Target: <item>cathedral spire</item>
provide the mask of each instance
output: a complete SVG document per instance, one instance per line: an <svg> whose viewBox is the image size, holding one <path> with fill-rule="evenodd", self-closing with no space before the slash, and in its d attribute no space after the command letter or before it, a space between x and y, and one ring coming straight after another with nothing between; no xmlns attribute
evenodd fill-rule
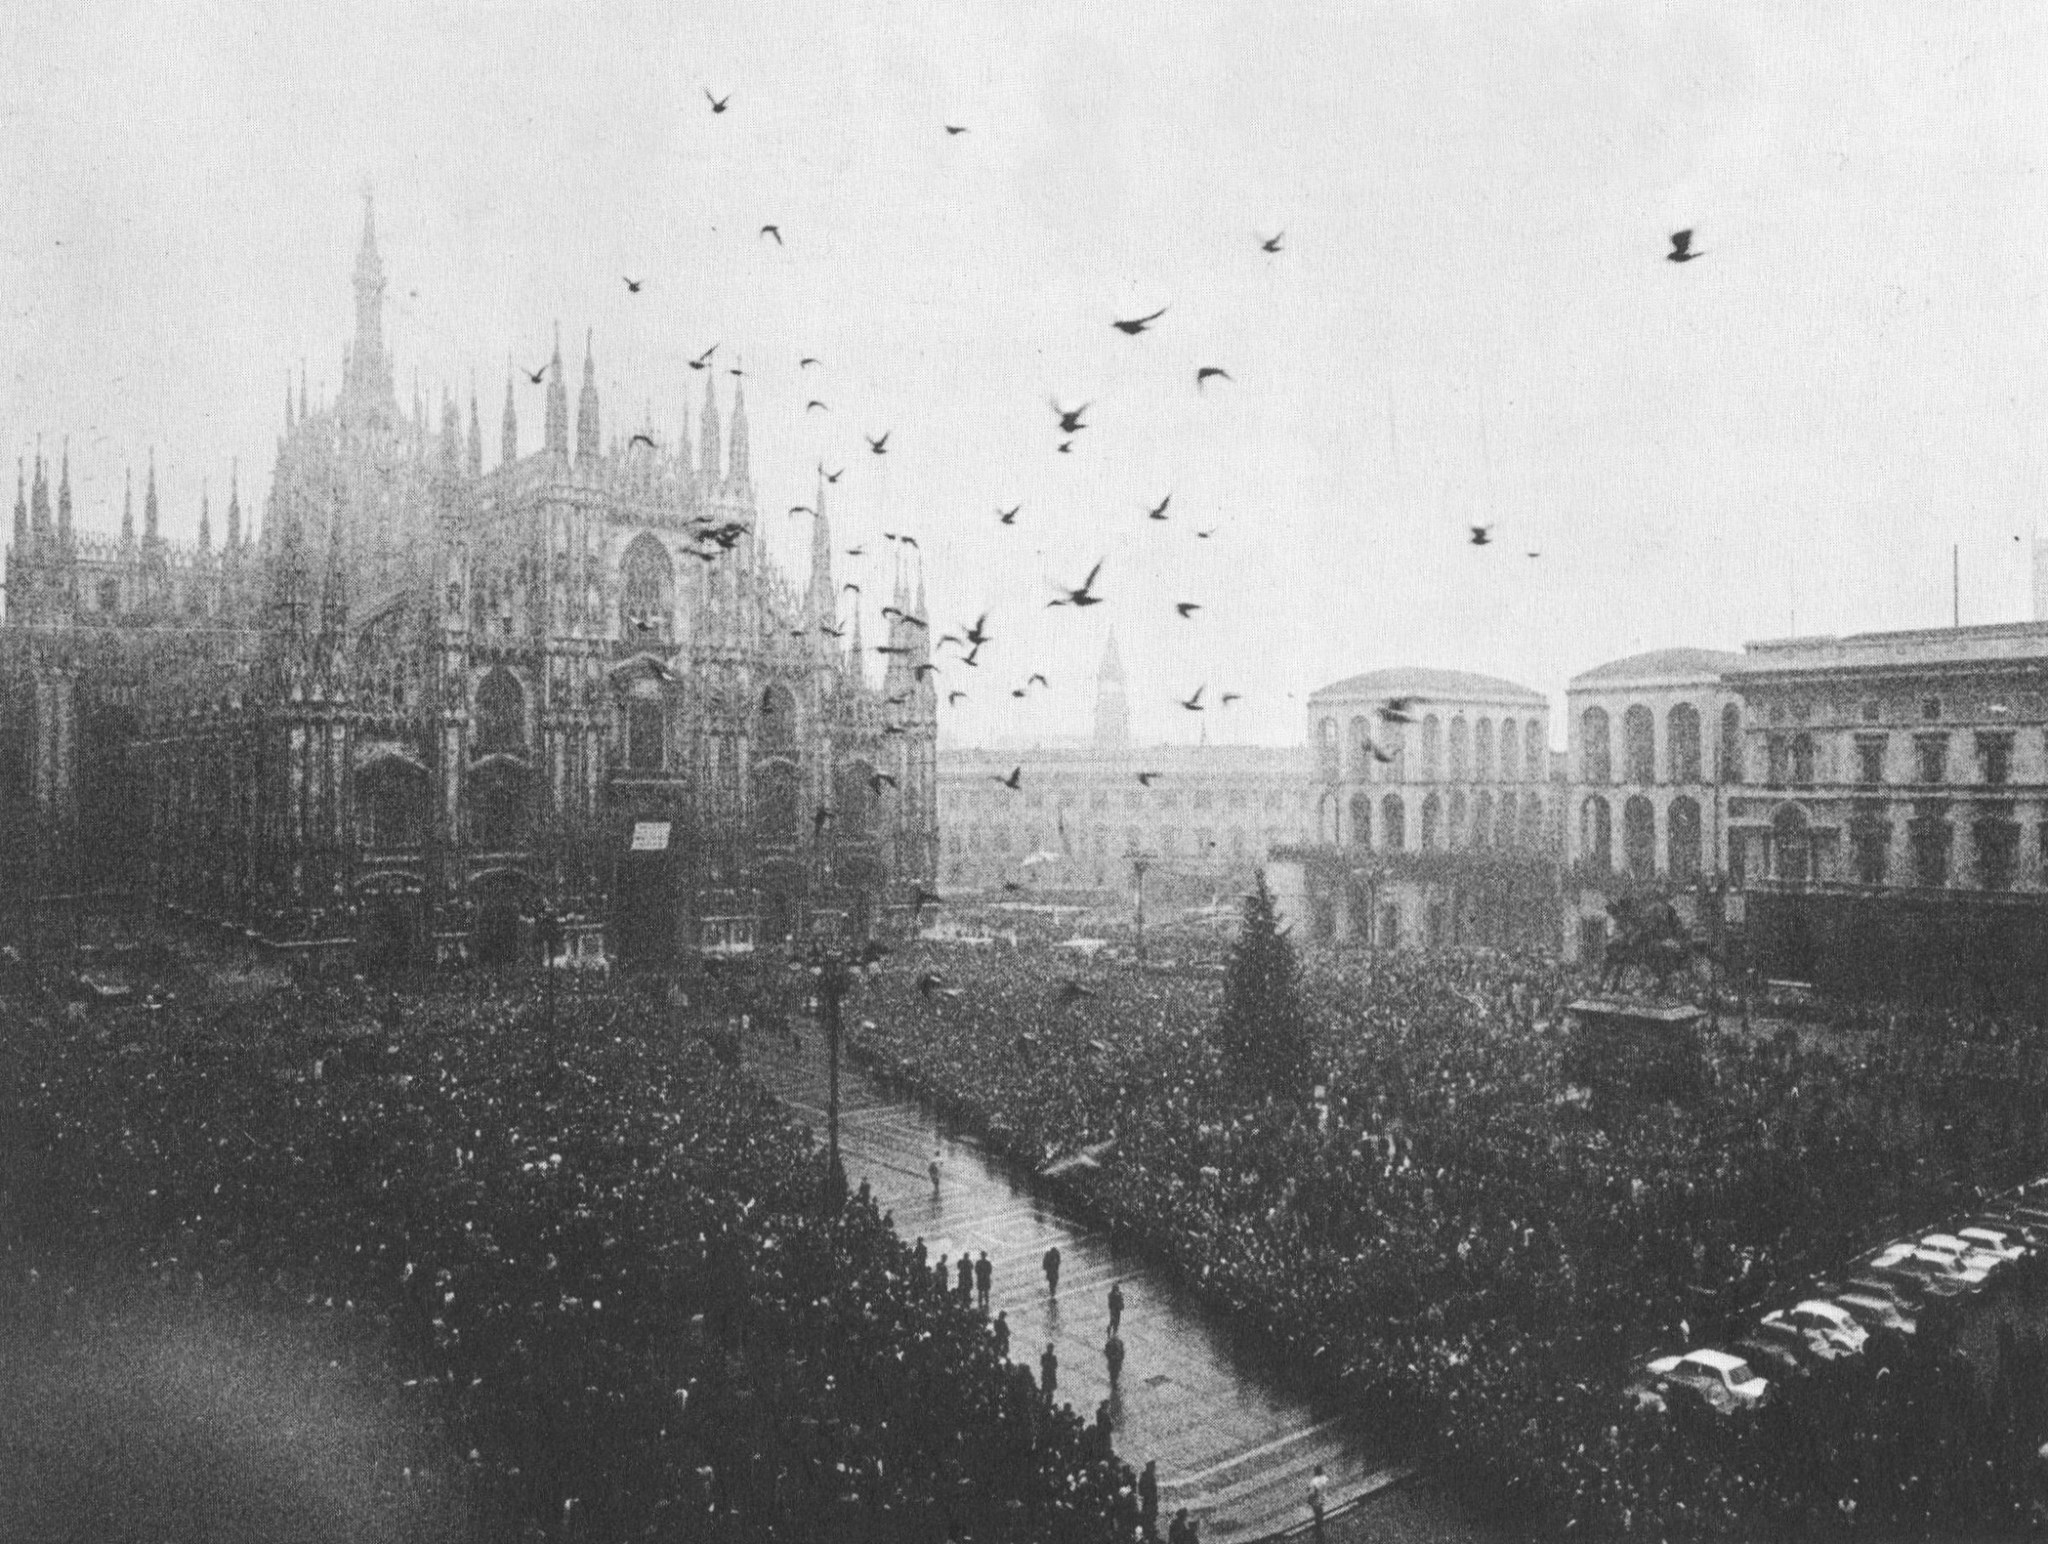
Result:
<svg viewBox="0 0 2048 1544"><path fill-rule="evenodd" d="M242 528L238 492L238 460L231 460L231 488L227 516L226 542L227 550L231 553L237 552L242 546Z"/></svg>
<svg viewBox="0 0 2048 1544"><path fill-rule="evenodd" d="M515 367L512 360L508 355L505 402L501 428L501 466L510 466L518 460L518 434L515 401Z"/></svg>
<svg viewBox="0 0 2048 1544"><path fill-rule="evenodd" d="M550 363L547 393L544 450L568 455L568 410L560 348L559 325L555 324L554 348Z"/></svg>
<svg viewBox="0 0 2048 1544"><path fill-rule="evenodd" d="M22 459L17 457L17 496L14 508L13 542L14 562L19 563L26 557L29 545L28 514L25 495L25 472Z"/></svg>
<svg viewBox="0 0 2048 1544"><path fill-rule="evenodd" d="M831 534L826 505L826 486L820 469L815 499L809 592L808 597L809 623L814 628L833 625L836 612L836 589L833 580Z"/></svg>
<svg viewBox="0 0 2048 1544"><path fill-rule="evenodd" d="M39 548L46 546L51 538L51 528L48 490L43 461L38 442L30 493L30 524L34 543Z"/></svg>
<svg viewBox="0 0 2048 1544"><path fill-rule="evenodd" d="M480 477L482 469L482 446L478 400L474 376L472 372L472 382L467 449L467 470L471 478Z"/></svg>
<svg viewBox="0 0 2048 1544"><path fill-rule="evenodd" d="M373 197L366 188L361 242L353 278L356 301L356 327L344 393L361 405L391 405L393 401L391 374L382 339L381 310L386 281L376 241Z"/></svg>
<svg viewBox="0 0 2048 1544"><path fill-rule="evenodd" d="M63 445L57 508L57 522L56 531L59 544L67 553L73 546L72 498L69 478L68 437Z"/></svg>
<svg viewBox="0 0 2048 1544"><path fill-rule="evenodd" d="M578 402L576 459L579 465L599 459L600 449L599 401L594 372L594 328L586 333L586 354L583 370L583 380Z"/></svg>
<svg viewBox="0 0 2048 1544"><path fill-rule="evenodd" d="M302 358L298 402L298 420L303 423L308 416L308 398L306 365Z"/></svg>
<svg viewBox="0 0 2048 1544"><path fill-rule="evenodd" d="M287 434L291 433L295 426L293 393L289 373L287 371L287 385L285 395L285 425Z"/></svg>
<svg viewBox="0 0 2048 1544"><path fill-rule="evenodd" d="M699 471L707 481L715 483L722 477L724 464L721 448L720 423L715 394L715 376L707 372L705 404L700 425Z"/></svg>
<svg viewBox="0 0 2048 1544"><path fill-rule="evenodd" d="M147 544L156 544L160 541L158 500L153 447L149 453L144 514L144 539Z"/></svg>
<svg viewBox="0 0 2048 1544"><path fill-rule="evenodd" d="M211 552L211 542L209 497L205 480L202 478L202 505L198 528L198 545L202 553Z"/></svg>
<svg viewBox="0 0 2048 1544"><path fill-rule="evenodd" d="M134 529L132 491L132 467L124 470L124 495L121 531L121 542L124 547L132 547L135 535Z"/></svg>
<svg viewBox="0 0 2048 1544"><path fill-rule="evenodd" d="M689 438L689 424L687 398L685 397L678 434L676 438L676 455L682 470L687 475L692 469L692 455Z"/></svg>
<svg viewBox="0 0 2048 1544"><path fill-rule="evenodd" d="M731 435L731 460L729 474L732 481L742 488L748 487L750 480L749 457L749 434L744 399L744 382L736 376Z"/></svg>

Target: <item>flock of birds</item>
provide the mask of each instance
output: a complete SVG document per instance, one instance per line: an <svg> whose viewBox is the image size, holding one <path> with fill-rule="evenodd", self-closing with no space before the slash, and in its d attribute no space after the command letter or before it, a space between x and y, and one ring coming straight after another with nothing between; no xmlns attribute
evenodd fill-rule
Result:
<svg viewBox="0 0 2048 1544"><path fill-rule="evenodd" d="M693 519L691 544L684 549L707 564L732 550L749 528L740 522ZM972 625L937 637L936 648L954 647L953 663L962 668L978 668L982 649L993 641L985 611ZM1053 454L1070 455L1079 436L1091 428L1086 416L1093 402L1067 407L1055 396L1048 400L1057 427ZM1106 602L1096 587L1105 563L1099 559L1077 586L1058 586L1047 607L1083 610ZM1163 306L1146 314L1110 320L1111 328L1133 340L1155 330L1172 308ZM1692 248L1693 229L1672 232L1665 261L1681 265L1706 255ZM1413 699L1395 697L1380 704L1377 718L1389 726L1412 722ZM1206 363L1193 372L1196 391L1206 393L1211 382L1237 383L1227 368ZM1186 712L1203 712L1209 708L1206 682L1177 703ZM893 429L862 437L871 456L887 456ZM1284 251L1285 230L1257 238L1260 253L1276 257ZM712 115L724 115L732 108L733 92L719 97L707 87L702 89ZM1171 491L1143 512L1149 522L1167 522L1173 497ZM928 629L927 620L890 605L881 614L911 627ZM1050 688L1048 677L1035 671L1009 695L1024 700L1033 687ZM1494 525L1469 524L1469 545L1492 546ZM1025 786L1022 764L994 780L1014 793ZM710 369L719 345L715 343L687 363L693 372ZM1186 599L1173 604L1179 620L1193 620L1204 603ZM1015 527L1023 506L995 509L999 527ZM757 237L786 245L779 222L761 224ZM884 532L885 541L916 551L917 539L908 533ZM1363 748L1382 764L1395 760L1375 739L1368 738ZM821 805L814 814L814 830L821 833L833 818L832 810ZM804 413L832 411L824 399L812 396L805 401ZM877 797L897 780L879 771L872 778ZM847 468L827 472L821 461L817 469L823 483L837 483ZM919 683L942 668L936 662L914 666ZM968 124L942 123L948 139L970 133ZM641 294L647 281L621 275L628 293ZM1238 692L1218 693L1214 703L1225 708L1242 699ZM1162 773L1139 770L1136 781L1148 789ZM908 653L902 645L884 643L874 649L884 655ZM946 692L949 707L969 698L964 688ZM534 385L544 384L547 368L523 371ZM636 432L631 443L658 449L651 435ZM819 631L837 640L846 629L822 622ZM799 371L823 366L815 355L800 358ZM908 693L886 699L893 708L909 702ZM1195 530L1196 539L1211 539L1217 527ZM885 733L903 734L903 724L884 723ZM848 581L839 592L860 594L860 585ZM797 504L788 513L817 513L812 506ZM863 556L865 547L846 548L848 556ZM652 630L649 620L635 619L642 630ZM728 372L737 377L745 372L735 365ZM793 634L801 638L808 630L795 627Z"/></svg>

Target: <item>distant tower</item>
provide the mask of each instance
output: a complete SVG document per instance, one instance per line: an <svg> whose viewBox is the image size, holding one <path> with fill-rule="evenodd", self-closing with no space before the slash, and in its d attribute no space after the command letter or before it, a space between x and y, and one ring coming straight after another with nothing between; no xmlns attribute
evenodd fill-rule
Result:
<svg viewBox="0 0 2048 1544"><path fill-rule="evenodd" d="M510 466L518 460L518 432L517 417L514 399L514 381L512 361L508 358L508 368L505 402L501 430L501 465Z"/></svg>
<svg viewBox="0 0 2048 1544"><path fill-rule="evenodd" d="M353 280L356 294L356 323L354 345L349 352L344 391L352 406L360 410L383 409L388 416L395 416L395 400L391 369L382 338L381 311L386 282L376 240L373 200L365 192L362 238ZM303 396L300 415L304 416Z"/></svg>
<svg viewBox="0 0 2048 1544"><path fill-rule="evenodd" d="M578 403L576 460L579 465L595 462L600 455L600 429L599 400L594 373L594 328L587 333L582 385Z"/></svg>
<svg viewBox="0 0 2048 1544"><path fill-rule="evenodd" d="M1129 751L1131 743L1130 713L1125 687L1125 678L1113 630L1109 636L1098 675L1098 690L1094 714L1094 746L1098 753L1117 754Z"/></svg>
<svg viewBox="0 0 2048 1544"><path fill-rule="evenodd" d="M558 322L557 322L548 379L544 436L544 451L566 455L569 451L569 429L566 387L563 381Z"/></svg>

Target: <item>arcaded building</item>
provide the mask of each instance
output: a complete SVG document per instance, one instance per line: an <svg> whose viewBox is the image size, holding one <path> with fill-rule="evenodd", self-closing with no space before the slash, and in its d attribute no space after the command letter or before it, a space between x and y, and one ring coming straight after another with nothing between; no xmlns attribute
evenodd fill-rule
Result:
<svg viewBox="0 0 2048 1544"><path fill-rule="evenodd" d="M1307 713L1315 819L1307 841L1288 851L1274 878L1315 939L1380 946L1477 944L1550 949L1558 948L1558 788L1553 784L1548 704L1539 693L1510 681L1478 673L1423 667L1396 667L1353 676L1312 693Z"/></svg>
<svg viewBox="0 0 2048 1544"><path fill-rule="evenodd" d="M336 401L315 405L288 391L261 536L252 540L231 490L224 547L174 548L160 538L153 478L139 538L126 511L118 538L76 530L62 467L54 517L41 460L17 497L0 652L0 818L12 895L127 894L229 927L286 956L400 964L509 956L532 942L537 918L557 917L570 955L651 962L889 924L937 877L936 718L921 586L899 579L882 683L870 684L858 648L842 649L823 487L816 490L810 574L801 586L783 577L760 544L747 409L738 383L725 410L709 374L696 434L603 436L592 345L587 341L573 428L559 341L547 377L539 447L525 442L510 379L489 471L478 407L400 410L382 328L383 267L368 206L354 275L355 324Z"/></svg>

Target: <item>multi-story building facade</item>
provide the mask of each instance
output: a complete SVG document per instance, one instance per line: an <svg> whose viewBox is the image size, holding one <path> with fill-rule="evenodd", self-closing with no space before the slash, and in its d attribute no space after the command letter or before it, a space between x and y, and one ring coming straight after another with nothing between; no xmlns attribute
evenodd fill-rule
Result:
<svg viewBox="0 0 2048 1544"><path fill-rule="evenodd" d="M1570 808L1567 817L1567 953L1597 961L1608 934L1607 906L1620 894L1649 892L1673 899L1688 921L1699 919L1703 883L1709 890L1724 869L1724 786L1739 779L1743 744L1743 704L1723 679L1743 656L1722 650L1673 647L1599 665L1573 678L1567 689Z"/></svg>
<svg viewBox="0 0 2048 1544"><path fill-rule="evenodd" d="M1316 820L1309 840L1288 852L1273 877L1284 904L1305 914L1313 939L1387 946L1472 943L1557 948L1558 790L1552 780L1548 705L1540 694L1510 681L1470 672L1403 666L1367 672L1313 692L1307 710Z"/></svg>
<svg viewBox="0 0 2048 1544"><path fill-rule="evenodd" d="M64 889L129 890L297 954L419 961L509 953L541 913L559 916L571 951L653 961L874 921L936 878L936 715L921 595L899 583L882 688L869 685L858 650L841 652L824 488L818 490L808 586L786 582L759 545L745 398L735 385L728 442L708 380L695 460L685 432L663 449L652 426L606 449L588 346L573 438L559 341L546 379L543 445L522 454L513 382L508 380L497 465L486 473L478 408L444 400L437 434L416 395L410 419L398 408L382 328L383 269L368 208L355 273L356 329L333 405L288 399L261 539L250 541L231 492L226 546L177 551L160 540L152 475L140 541L126 510L118 542L74 531L65 468L51 519L44 467L17 497L0 672L0 824L19 840L0 861L17 898Z"/></svg>
<svg viewBox="0 0 2048 1544"><path fill-rule="evenodd" d="M1298 840L1306 829L1309 801L1301 749L1224 745L1134 746L1124 671L1112 636L1099 671L1093 736L1085 741L940 751L938 819L944 834L939 876L949 891L984 891L1015 884L1033 890L1116 892L1132 884L1134 859L1146 865L1151 894L1163 900L1195 900L1241 890L1270 848ZM1017 789L1004 784L1013 771L1020 773Z"/></svg>
<svg viewBox="0 0 2048 1544"><path fill-rule="evenodd" d="M1759 966L1770 974L1817 982L1835 991L1988 994L2001 1001L2048 996L2048 624L2008 624L1754 643L1723 678L1743 702L1745 741L1739 788L1729 789L1726 865L1745 893L1748 929Z"/></svg>

